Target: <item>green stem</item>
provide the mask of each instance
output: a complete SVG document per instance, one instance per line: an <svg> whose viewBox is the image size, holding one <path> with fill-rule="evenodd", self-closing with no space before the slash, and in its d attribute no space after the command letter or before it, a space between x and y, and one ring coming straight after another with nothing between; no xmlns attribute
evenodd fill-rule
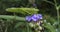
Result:
<svg viewBox="0 0 60 32"><path fill-rule="evenodd" d="M7 32L8 27L6 27L5 32Z"/></svg>
<svg viewBox="0 0 60 32"><path fill-rule="evenodd" d="M2 26L0 24L0 31L3 32Z"/></svg>
<svg viewBox="0 0 60 32"><path fill-rule="evenodd" d="M29 32L29 27L27 22L26 21L27 27L27 32Z"/></svg>
<svg viewBox="0 0 60 32"><path fill-rule="evenodd" d="M10 19L10 20L13 20L15 18L15 20L22 21L22 22L27 20L25 20L25 17L11 16L10 15L0 15L0 18L3 18L3 19ZM15 17L16 17L16 18Z"/></svg>
<svg viewBox="0 0 60 32"><path fill-rule="evenodd" d="M59 23L59 10L57 8L57 15L58 25Z"/></svg>
<svg viewBox="0 0 60 32"><path fill-rule="evenodd" d="M59 25L59 9L57 5L57 1L55 0L54 0L56 9L57 11L57 19Z"/></svg>
<svg viewBox="0 0 60 32"><path fill-rule="evenodd" d="M57 5L57 1L55 0L54 0L55 4L49 1L45 1L47 2L54 5L57 11L57 19L59 25L59 9ZM46 0L42 0L44 1Z"/></svg>
<svg viewBox="0 0 60 32"><path fill-rule="evenodd" d="M44 1L53 5L54 5L54 3L50 1L44 0L42 1Z"/></svg>
<svg viewBox="0 0 60 32"><path fill-rule="evenodd" d="M16 15L14 11L14 22L16 19Z"/></svg>

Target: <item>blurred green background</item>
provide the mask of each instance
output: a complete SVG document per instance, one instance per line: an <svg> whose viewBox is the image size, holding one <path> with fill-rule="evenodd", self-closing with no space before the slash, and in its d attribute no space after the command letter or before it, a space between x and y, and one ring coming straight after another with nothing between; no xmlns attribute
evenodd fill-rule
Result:
<svg viewBox="0 0 60 32"><path fill-rule="evenodd" d="M0 0L0 32L34 32L34 30L31 29L31 28L28 26L28 23L26 21L25 18L27 15L31 15L35 13L41 13L43 15L43 19L44 19L43 21L46 20L46 22L44 23L44 28L45 28L44 32L59 32L60 31L60 13L59 12L60 12L60 0ZM39 11L36 11L34 10L35 8L38 9ZM22 8L21 10L20 8ZM29 10L28 8L30 8ZM34 11L32 11L33 9ZM50 24L48 24L49 22ZM26 9L23 9L26 8ZM13 11L13 10L15 10ZM12 8L12 9L11 9ZM18 11L19 10L19 11ZM31 11L30 10L31 10ZM29 13L28 12L29 12ZM28 14L27 14L28 13Z"/></svg>

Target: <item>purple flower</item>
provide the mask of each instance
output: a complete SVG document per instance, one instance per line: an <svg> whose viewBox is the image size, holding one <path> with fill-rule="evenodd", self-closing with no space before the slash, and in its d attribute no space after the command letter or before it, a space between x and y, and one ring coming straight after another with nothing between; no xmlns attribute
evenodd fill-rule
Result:
<svg viewBox="0 0 60 32"><path fill-rule="evenodd" d="M37 21L39 19L37 17L33 17L31 18L33 21Z"/></svg>
<svg viewBox="0 0 60 32"><path fill-rule="evenodd" d="M42 14L35 14L31 16L27 16L26 19L28 21L32 21L30 20L34 21L37 21L41 19L42 19Z"/></svg>
<svg viewBox="0 0 60 32"><path fill-rule="evenodd" d="M38 20L37 16L38 17L35 13L33 16L32 14L32 19L33 21L37 21Z"/></svg>
<svg viewBox="0 0 60 32"><path fill-rule="evenodd" d="M42 14L37 14L39 19L42 19Z"/></svg>
<svg viewBox="0 0 60 32"><path fill-rule="evenodd" d="M31 21L31 17L30 16L26 16L26 20L29 21Z"/></svg>
<svg viewBox="0 0 60 32"><path fill-rule="evenodd" d="M42 19L42 15L40 14L34 14L32 17L33 22L34 21L37 21L41 19Z"/></svg>
<svg viewBox="0 0 60 32"><path fill-rule="evenodd" d="M36 4L33 4L34 7L36 7Z"/></svg>

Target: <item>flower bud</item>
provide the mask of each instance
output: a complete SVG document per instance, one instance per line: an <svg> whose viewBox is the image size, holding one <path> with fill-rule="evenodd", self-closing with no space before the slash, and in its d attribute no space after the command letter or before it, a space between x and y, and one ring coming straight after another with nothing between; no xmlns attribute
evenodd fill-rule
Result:
<svg viewBox="0 0 60 32"><path fill-rule="evenodd" d="M33 23L29 23L30 28L31 27L34 27L34 24Z"/></svg>
<svg viewBox="0 0 60 32"><path fill-rule="evenodd" d="M43 29L40 25L39 28L39 30L42 30Z"/></svg>
<svg viewBox="0 0 60 32"><path fill-rule="evenodd" d="M39 22L37 23L36 24L36 25L40 25L40 22Z"/></svg>
<svg viewBox="0 0 60 32"><path fill-rule="evenodd" d="M43 21L40 21L40 23L43 23Z"/></svg>

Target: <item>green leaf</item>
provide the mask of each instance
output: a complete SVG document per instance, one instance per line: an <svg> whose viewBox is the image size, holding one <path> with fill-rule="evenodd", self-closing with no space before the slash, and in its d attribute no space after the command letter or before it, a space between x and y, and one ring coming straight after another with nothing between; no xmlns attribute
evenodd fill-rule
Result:
<svg viewBox="0 0 60 32"><path fill-rule="evenodd" d="M47 22L48 22L52 24L57 21L55 18L51 17L48 17L46 18Z"/></svg>
<svg viewBox="0 0 60 32"><path fill-rule="evenodd" d="M28 15L26 14L31 15L36 13L40 10L33 8L9 8L5 10L9 12L14 12L23 14L24 15Z"/></svg>
<svg viewBox="0 0 60 32"><path fill-rule="evenodd" d="M25 22L20 22L16 23L16 24L14 28L18 28L20 26L26 25L23 23Z"/></svg>
<svg viewBox="0 0 60 32"><path fill-rule="evenodd" d="M25 18L23 17L14 16L6 15L0 15L0 18L6 19L10 19L13 20L14 19L20 21L25 21Z"/></svg>
<svg viewBox="0 0 60 32"><path fill-rule="evenodd" d="M50 31L51 32L56 32L56 31L55 27L50 24L46 23L44 23L44 27Z"/></svg>

